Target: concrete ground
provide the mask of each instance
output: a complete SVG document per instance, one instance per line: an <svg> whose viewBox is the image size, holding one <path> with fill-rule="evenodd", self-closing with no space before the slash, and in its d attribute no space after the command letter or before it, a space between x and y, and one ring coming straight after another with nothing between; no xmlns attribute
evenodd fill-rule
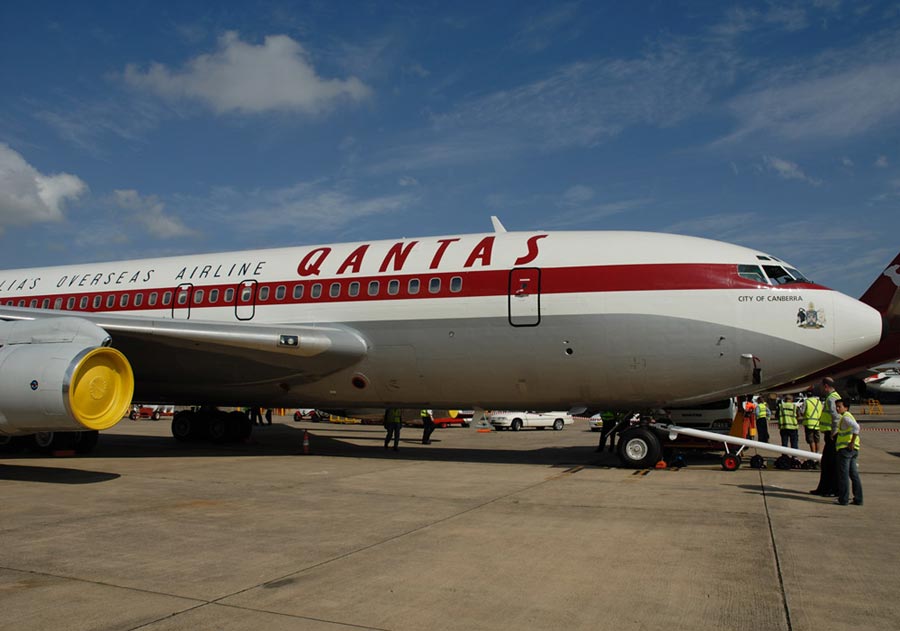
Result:
<svg viewBox="0 0 900 631"><path fill-rule="evenodd" d="M241 445L179 444L169 437L169 422L125 421L105 434L92 457L42 458L20 454L0 455L0 630L176 630L507 629L743 629L750 630L897 629L900 625L900 502L900 407L864 423L861 466L866 506L835 507L831 500L809 495L819 476L815 470L722 472L716 457L691 454L681 470L634 471L616 468L614 456L594 453L597 438L581 420L562 431L478 432L459 428L436 430L431 446L418 444L422 430L404 428L399 453L382 449L382 427L298 423L281 417ZM301 427L311 431L311 455L301 455Z"/></svg>

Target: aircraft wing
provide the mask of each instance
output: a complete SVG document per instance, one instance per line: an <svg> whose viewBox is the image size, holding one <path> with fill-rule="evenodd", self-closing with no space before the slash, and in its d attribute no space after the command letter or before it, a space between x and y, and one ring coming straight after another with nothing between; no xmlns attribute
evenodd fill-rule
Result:
<svg viewBox="0 0 900 631"><path fill-rule="evenodd" d="M151 399L157 391L151 384L190 382L197 385L215 384L219 386L256 384L270 382L286 387L314 382L323 377L353 365L367 356L368 344L360 333L350 327L337 324L259 324L167 319L80 312L65 312L14 307L1 307L1 320L31 320L74 317L91 322L108 333L112 344L128 358L134 370L137 396L141 396L141 389Z"/></svg>

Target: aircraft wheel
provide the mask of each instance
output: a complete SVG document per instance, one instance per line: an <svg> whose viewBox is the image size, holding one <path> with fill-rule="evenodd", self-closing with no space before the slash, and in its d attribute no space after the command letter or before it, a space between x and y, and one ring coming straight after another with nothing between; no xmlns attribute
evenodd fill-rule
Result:
<svg viewBox="0 0 900 631"><path fill-rule="evenodd" d="M247 417L244 413L237 411L233 411L228 414L229 430L229 441L242 442L248 438L252 432L252 425Z"/></svg>
<svg viewBox="0 0 900 631"><path fill-rule="evenodd" d="M512 422L510 429L513 431L519 431L522 427L522 423L521 419L514 419Z"/></svg>
<svg viewBox="0 0 900 631"><path fill-rule="evenodd" d="M631 468L646 468L653 467L659 461L662 451L658 437L651 430L641 427L626 431L620 438L618 444L618 454L624 465Z"/></svg>
<svg viewBox="0 0 900 631"><path fill-rule="evenodd" d="M196 414L187 410L183 410L176 413L173 417L171 429L173 436L180 441L187 441L196 437L197 427L197 422Z"/></svg>
<svg viewBox="0 0 900 631"><path fill-rule="evenodd" d="M561 431L564 427L564 421L561 419L556 419L553 424L553 429L556 431Z"/></svg>
<svg viewBox="0 0 900 631"><path fill-rule="evenodd" d="M730 454L725 454L722 459L722 466L724 470L729 471L733 471L737 470L740 466L742 461L740 455Z"/></svg>
<svg viewBox="0 0 900 631"><path fill-rule="evenodd" d="M227 441L230 433L229 428L230 424L228 418L224 416L216 415L209 419L208 424L208 433L211 440L216 443L223 443Z"/></svg>

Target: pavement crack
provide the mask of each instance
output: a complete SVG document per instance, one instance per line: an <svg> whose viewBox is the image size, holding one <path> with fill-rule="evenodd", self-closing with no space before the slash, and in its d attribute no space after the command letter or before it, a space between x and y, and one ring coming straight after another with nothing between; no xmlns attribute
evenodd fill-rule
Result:
<svg viewBox="0 0 900 631"><path fill-rule="evenodd" d="M768 527L776 565L776 569L785 617L785 619L788 631L793 631L791 616L781 564L778 547L774 533L774 529L768 504L765 484L763 480L762 469L758 473Z"/></svg>

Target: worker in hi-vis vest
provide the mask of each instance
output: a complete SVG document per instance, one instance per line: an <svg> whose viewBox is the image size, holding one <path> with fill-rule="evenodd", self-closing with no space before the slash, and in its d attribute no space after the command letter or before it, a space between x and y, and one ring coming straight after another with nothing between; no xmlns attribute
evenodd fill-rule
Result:
<svg viewBox="0 0 900 631"><path fill-rule="evenodd" d="M832 420L841 417L836 408L836 401L842 398L835 388L835 382L830 376L822 380L822 389L825 394L823 402L823 409L819 422L819 429L823 435L824 443L822 453L820 476L817 488L809 492L813 494L829 497L835 496L837 492L837 468L834 436L832 432Z"/></svg>
<svg viewBox="0 0 900 631"><path fill-rule="evenodd" d="M796 410L792 395L785 395L780 407L778 419L782 446L787 447L789 442L791 448L797 449L799 440L798 426L796 414Z"/></svg>
<svg viewBox="0 0 900 631"><path fill-rule="evenodd" d="M849 410L850 405L839 398L836 402L836 409L840 416L834 423L833 430L835 437L835 445L838 474L838 498L836 504L847 505L850 500L850 489L852 481L853 505L863 505L863 492L858 470L858 457L860 448L859 425Z"/></svg>
<svg viewBox="0 0 900 631"><path fill-rule="evenodd" d="M802 417L805 430L805 438L810 450L815 453L819 453L820 435L820 419L823 409L822 401L816 395L810 395L803 404L801 417Z"/></svg>
<svg viewBox="0 0 900 631"><path fill-rule="evenodd" d="M423 429L422 444L430 444L430 437L435 427L433 416L431 410L425 409L420 409L420 415L423 425Z"/></svg>
<svg viewBox="0 0 900 631"><path fill-rule="evenodd" d="M397 408L386 408L384 416L384 426L386 430L386 434L384 442L384 448L388 450L391 439L393 439L393 447L394 451L398 451L400 430L402 425L402 411Z"/></svg>
<svg viewBox="0 0 900 631"><path fill-rule="evenodd" d="M769 411L769 407L764 396L760 395L758 398L757 409L757 440L761 442L769 442L768 421Z"/></svg>

